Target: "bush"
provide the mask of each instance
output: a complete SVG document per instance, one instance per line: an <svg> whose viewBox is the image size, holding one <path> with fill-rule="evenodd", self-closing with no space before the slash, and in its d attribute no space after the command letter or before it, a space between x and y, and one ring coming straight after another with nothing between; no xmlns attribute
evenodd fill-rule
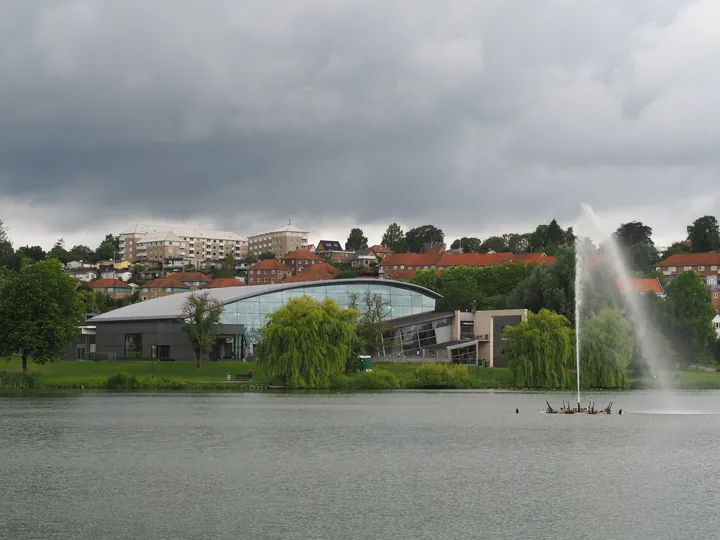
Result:
<svg viewBox="0 0 720 540"><path fill-rule="evenodd" d="M135 390L140 388L140 383L136 377L123 373L119 373L110 377L109 377L105 385L106 388L112 390Z"/></svg>
<svg viewBox="0 0 720 540"><path fill-rule="evenodd" d="M396 389L400 388L400 383L397 377L392 373L386 370L381 369L377 369L372 371L362 373L349 380L349 388L360 390L385 389Z"/></svg>
<svg viewBox="0 0 720 540"><path fill-rule="evenodd" d="M32 388L40 386L40 377L38 373L14 372L0 371L0 388Z"/></svg>
<svg viewBox="0 0 720 540"><path fill-rule="evenodd" d="M350 374L359 372L363 370L364 364L362 359L357 355L352 355L347 358L346 364L346 373Z"/></svg>
<svg viewBox="0 0 720 540"><path fill-rule="evenodd" d="M416 388L467 388L471 387L471 382L469 376L469 371L467 365L453 364L435 364L429 363L421 365L418 369L418 378L412 386Z"/></svg>
<svg viewBox="0 0 720 540"><path fill-rule="evenodd" d="M154 378L150 376L145 376L139 380L139 388L148 389L160 389L177 390L186 388L189 384L186 380L178 378Z"/></svg>

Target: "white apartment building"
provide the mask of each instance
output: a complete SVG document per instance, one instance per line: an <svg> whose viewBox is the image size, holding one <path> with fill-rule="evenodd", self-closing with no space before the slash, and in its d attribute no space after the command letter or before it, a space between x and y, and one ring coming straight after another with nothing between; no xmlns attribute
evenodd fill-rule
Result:
<svg viewBox="0 0 720 540"><path fill-rule="evenodd" d="M248 253L251 255L258 255L265 252L271 252L280 257L298 249L308 249L308 231L304 231L288 222L288 224L272 230L248 236Z"/></svg>
<svg viewBox="0 0 720 540"><path fill-rule="evenodd" d="M172 258L183 258L188 264L192 264L197 267L203 261L209 259L222 259L231 254L237 259L243 259L248 254L248 242L247 238L232 232L208 229L146 225L137 225L120 234L120 257L130 262L142 262Z"/></svg>

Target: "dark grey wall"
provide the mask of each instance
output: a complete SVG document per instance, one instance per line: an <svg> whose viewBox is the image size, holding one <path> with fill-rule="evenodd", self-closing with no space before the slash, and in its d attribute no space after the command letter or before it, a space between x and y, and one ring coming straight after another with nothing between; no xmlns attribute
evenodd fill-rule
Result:
<svg viewBox="0 0 720 540"><path fill-rule="evenodd" d="M151 359L151 345L165 345L170 347L170 358L177 360L190 360L195 358L195 353L191 346L186 334L183 330L180 321L157 321L98 322L96 322L96 352L101 353L113 353L116 359L125 359L125 334L142 334L142 359ZM218 334L240 335L244 333L244 325L218 325Z"/></svg>
<svg viewBox="0 0 720 540"><path fill-rule="evenodd" d="M501 334L503 326L512 326L520 324L522 320L521 316L517 315L517 316L494 316L493 333L493 363L495 367L506 367L508 364L508 358L504 350L504 342Z"/></svg>

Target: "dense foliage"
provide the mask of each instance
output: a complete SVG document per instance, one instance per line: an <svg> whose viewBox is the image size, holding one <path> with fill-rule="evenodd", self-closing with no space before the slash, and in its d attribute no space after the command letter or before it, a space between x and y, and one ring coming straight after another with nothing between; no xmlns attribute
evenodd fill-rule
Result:
<svg viewBox="0 0 720 540"><path fill-rule="evenodd" d="M432 270L417 272L411 282L440 293L443 297L436 302L436 310L441 311L469 310L474 307L479 310L488 309L496 309L504 307L508 291L512 291L518 286L534 271L533 267L526 267L520 263L500 266L476 267L454 267L447 270L438 275Z"/></svg>
<svg viewBox="0 0 720 540"><path fill-rule="evenodd" d="M408 230L405 236L407 251L417 253L421 252L426 244L435 248L445 248L444 237L444 232L440 229L432 225L421 225L423 226Z"/></svg>
<svg viewBox="0 0 720 540"><path fill-rule="evenodd" d="M598 314L592 313L582 328L581 335L581 386L585 388L629 388L628 369L634 353L634 339L631 326L619 308L602 309Z"/></svg>
<svg viewBox="0 0 720 540"><path fill-rule="evenodd" d="M340 309L336 303L329 298L320 304L309 297L290 299L286 305L270 315L257 348L257 363L265 369L269 382L293 388L329 388L333 380L341 376L345 371L348 357L354 349L357 338L356 325L359 313L351 309Z"/></svg>
<svg viewBox="0 0 720 540"><path fill-rule="evenodd" d="M83 321L84 303L77 293L75 281L64 272L61 263L56 260L47 260L25 267L19 271L9 273L4 279L0 288L0 355L8 356L19 351L23 360L23 370L27 372L27 361L30 357L35 362L41 364L52 361L65 353L68 346L78 333L77 327Z"/></svg>
<svg viewBox="0 0 720 540"><path fill-rule="evenodd" d="M358 228L353 228L350 233L345 244L345 250L351 251L355 251L369 247L368 246L368 238L364 236L362 229Z"/></svg>
<svg viewBox="0 0 720 540"><path fill-rule="evenodd" d="M396 253L401 253L407 251L407 244L405 234L400 226L396 223L392 223L388 227L381 240L381 245L391 250Z"/></svg>
<svg viewBox="0 0 720 540"><path fill-rule="evenodd" d="M538 314L530 313L527 320L515 326L507 326L503 331L503 336L506 341L506 350L510 360L509 366L513 376L514 384L517 388L565 388L568 383L568 368L572 363L574 347L574 333L567 318L549 310L543 309Z"/></svg>

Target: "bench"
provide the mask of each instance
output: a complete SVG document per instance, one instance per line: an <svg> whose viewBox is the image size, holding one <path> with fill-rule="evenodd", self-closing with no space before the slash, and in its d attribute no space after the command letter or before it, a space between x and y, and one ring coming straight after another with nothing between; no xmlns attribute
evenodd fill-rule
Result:
<svg viewBox="0 0 720 540"><path fill-rule="evenodd" d="M252 380L252 378L249 374L245 373L246 374L236 374L235 379L238 380Z"/></svg>

